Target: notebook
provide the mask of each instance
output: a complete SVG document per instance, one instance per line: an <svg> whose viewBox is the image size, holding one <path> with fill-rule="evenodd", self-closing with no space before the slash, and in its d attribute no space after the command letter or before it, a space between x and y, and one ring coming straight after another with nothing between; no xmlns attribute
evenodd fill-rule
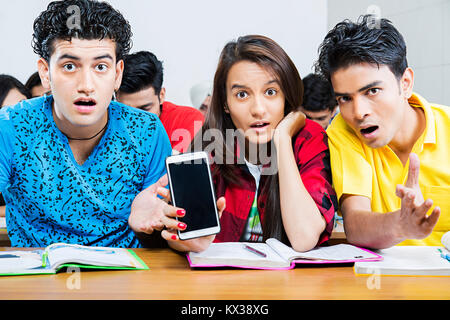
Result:
<svg viewBox="0 0 450 320"><path fill-rule="evenodd" d="M442 257L442 254L446 255L450 252L443 247L433 246L395 246L393 247L375 251L383 257L383 261L367 262L356 262L354 266L354 273L360 275L372 275L376 274L385 275L411 275L416 276L420 275L431 276L450 276L450 261Z"/></svg>
<svg viewBox="0 0 450 320"><path fill-rule="evenodd" d="M351 263L357 261L371 261L383 259L378 255L368 250L347 244L341 244L324 247L318 247L306 252L298 252L274 238L270 238L264 243L236 242L232 242L212 243L206 250L199 253L191 252L187 254L187 259L191 267L230 267L252 269L292 269L297 264ZM265 257L258 253L263 253Z"/></svg>
<svg viewBox="0 0 450 320"><path fill-rule="evenodd" d="M39 249L30 251L19 250L5 251L0 251L0 275L52 274L57 272L64 267L74 267L96 269L132 269L136 270L149 268L144 263L131 249L103 247L94 247L60 243L55 243L43 249Z"/></svg>

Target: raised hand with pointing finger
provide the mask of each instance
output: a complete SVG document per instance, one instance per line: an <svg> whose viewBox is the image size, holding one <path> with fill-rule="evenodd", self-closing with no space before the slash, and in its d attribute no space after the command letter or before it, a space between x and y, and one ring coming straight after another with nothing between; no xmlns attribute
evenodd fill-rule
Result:
<svg viewBox="0 0 450 320"><path fill-rule="evenodd" d="M429 199L424 200L422 193L419 186L419 174L420 164L417 154L411 153L409 157L409 170L407 180L404 185L397 185L396 194L401 200L401 208L399 214L399 231L403 238L408 239L422 239L426 237L431 233L439 218L440 214L440 207L435 207L430 215L426 215L433 205L433 201Z"/></svg>

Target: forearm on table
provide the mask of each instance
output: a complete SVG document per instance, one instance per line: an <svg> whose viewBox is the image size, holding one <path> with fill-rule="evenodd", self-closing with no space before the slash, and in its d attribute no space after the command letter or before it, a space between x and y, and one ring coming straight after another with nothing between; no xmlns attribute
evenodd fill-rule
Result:
<svg viewBox="0 0 450 320"><path fill-rule="evenodd" d="M379 213L366 210L354 210L345 212L345 209L342 213L344 218L344 228L346 236L348 242L355 245L365 247L376 249L388 248L401 242L406 239L400 236L398 229L398 221L397 217L400 212Z"/></svg>

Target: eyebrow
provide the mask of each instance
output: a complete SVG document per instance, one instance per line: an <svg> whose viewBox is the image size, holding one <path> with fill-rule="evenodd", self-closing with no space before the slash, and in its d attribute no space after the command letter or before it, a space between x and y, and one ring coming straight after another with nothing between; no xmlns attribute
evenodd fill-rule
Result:
<svg viewBox="0 0 450 320"><path fill-rule="evenodd" d="M236 88L240 89L244 88L248 88L248 87L244 85L234 84L233 86L232 84L231 90L235 89ZM275 79L273 80L271 80L265 83L264 85L268 85L274 83L280 84L279 83L279 81Z"/></svg>
<svg viewBox="0 0 450 320"><path fill-rule="evenodd" d="M361 92L366 90L370 88L381 84L382 82L381 80L377 80L357 90L357 92ZM341 93L334 91L336 97L339 96L345 96L352 95L349 93Z"/></svg>
<svg viewBox="0 0 450 320"><path fill-rule="evenodd" d="M143 109L150 106L153 106L153 103L151 102L137 107L139 109Z"/></svg>
<svg viewBox="0 0 450 320"><path fill-rule="evenodd" d="M68 54L64 54L57 59L59 60L68 59L72 60L76 60L77 61L82 60L79 57ZM105 55L98 56L93 59L93 60L97 60L108 59L113 60L112 56L109 54L103 54Z"/></svg>

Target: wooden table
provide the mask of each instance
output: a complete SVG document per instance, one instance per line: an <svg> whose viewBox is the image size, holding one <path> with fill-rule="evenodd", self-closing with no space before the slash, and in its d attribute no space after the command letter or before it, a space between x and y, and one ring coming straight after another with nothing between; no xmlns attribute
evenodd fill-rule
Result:
<svg viewBox="0 0 450 320"><path fill-rule="evenodd" d="M450 299L450 277L381 276L379 279L374 276L355 276L352 265L338 266L330 266L298 267L292 270L280 271L232 269L191 270L185 257L168 249L136 249L136 253L147 263L151 270L127 271L84 271L78 273L80 288L70 289L70 282L74 275L63 271L55 275L37 275L0 277L0 299L85 299L89 300L104 299L138 299L217 300L249 300L348 299Z"/></svg>

